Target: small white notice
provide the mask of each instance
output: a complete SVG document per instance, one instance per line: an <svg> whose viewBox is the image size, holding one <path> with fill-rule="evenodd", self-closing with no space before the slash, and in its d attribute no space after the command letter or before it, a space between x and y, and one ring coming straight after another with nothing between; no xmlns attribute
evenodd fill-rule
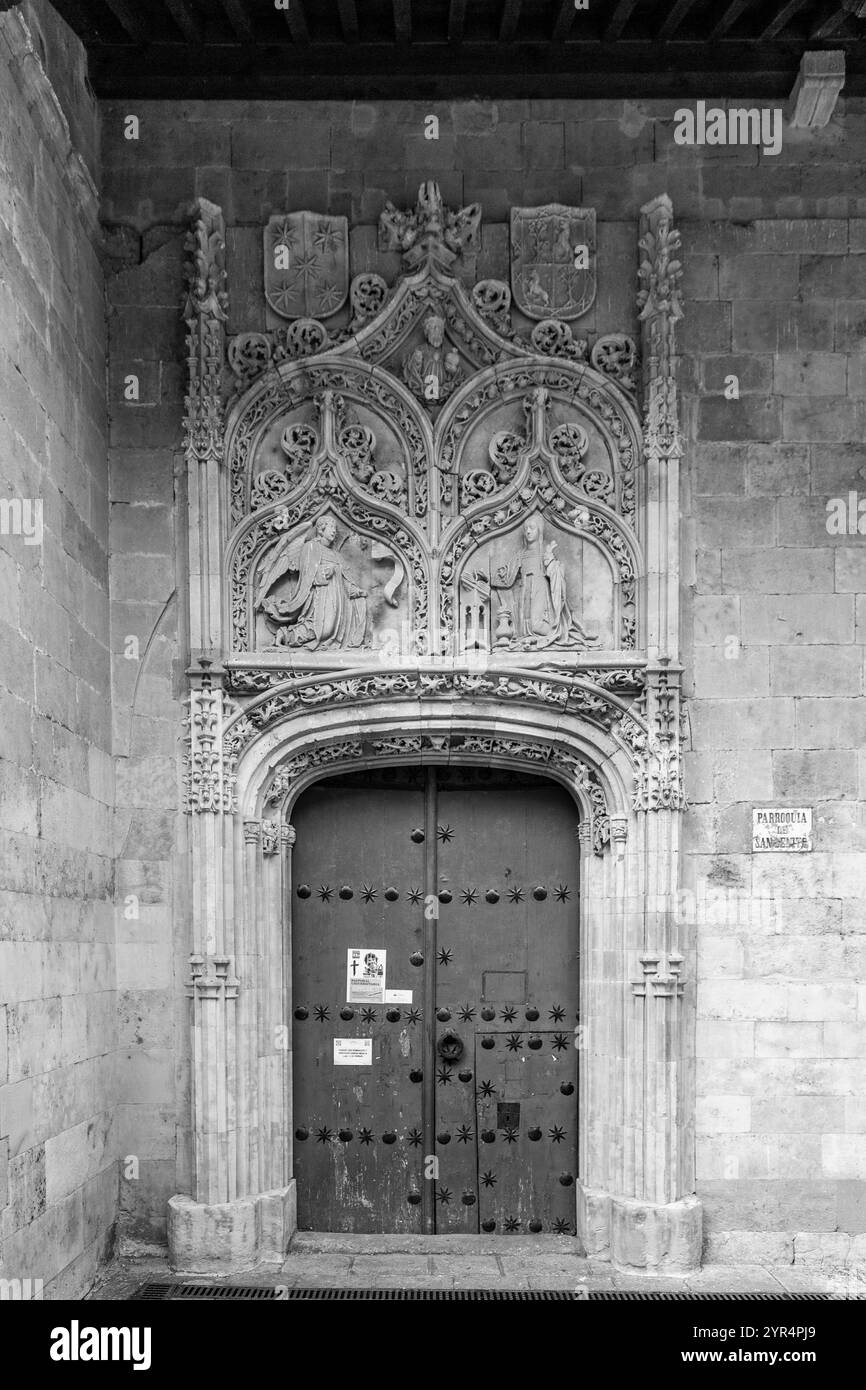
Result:
<svg viewBox="0 0 866 1390"><path fill-rule="evenodd" d="M334 1056L333 1057L334 1065L356 1065L367 1066L372 1065L372 1038L334 1038L333 1043Z"/></svg>
<svg viewBox="0 0 866 1390"><path fill-rule="evenodd" d="M347 954L347 972L346 999L348 1003L385 1003L386 950L374 948L349 948Z"/></svg>
<svg viewBox="0 0 866 1390"><path fill-rule="evenodd" d="M384 991L384 1003L401 1004L412 1004L413 991L409 990L388 989Z"/></svg>
<svg viewBox="0 0 866 1390"><path fill-rule="evenodd" d="M753 852L807 852L812 850L812 808L753 808Z"/></svg>

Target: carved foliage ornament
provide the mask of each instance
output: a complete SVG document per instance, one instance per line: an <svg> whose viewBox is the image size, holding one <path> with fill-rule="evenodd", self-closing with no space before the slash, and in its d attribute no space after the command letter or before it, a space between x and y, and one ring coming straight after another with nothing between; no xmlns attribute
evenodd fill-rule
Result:
<svg viewBox="0 0 866 1390"><path fill-rule="evenodd" d="M424 267L449 271L464 252L474 252L480 248L481 205L476 203L458 210L446 209L438 184L431 180L420 184L416 206L413 210L400 211L389 200L380 216L379 237L380 249L388 251L400 251L406 271L414 271Z"/></svg>
<svg viewBox="0 0 866 1390"><path fill-rule="evenodd" d="M595 771L564 748L534 740L481 734L415 734L411 735L389 735L367 740L348 739L306 750L288 759L275 773L265 796L268 806L278 807L296 782L307 773L344 761L386 758L390 761L404 757L415 761L431 753L490 759L506 758L517 764L528 763L553 769L563 774L588 796L592 810L592 842L594 853L601 855L610 840L610 820L604 789Z"/></svg>
<svg viewBox="0 0 866 1390"><path fill-rule="evenodd" d="M235 787L231 764L225 760L223 743L224 727L236 710L234 703L226 698L220 682L209 674L203 674L188 696L185 724L185 753L183 783L184 793L184 809L188 812L231 812L235 810Z"/></svg>
<svg viewBox="0 0 866 1390"><path fill-rule="evenodd" d="M199 200L196 217L184 244L189 257L185 265L187 289L184 311L189 371L188 395L185 400L184 422L187 462L221 462L224 442L223 428L224 418L221 384L224 346L224 325L227 318L228 298L226 288L224 225L220 210L204 200Z"/></svg>

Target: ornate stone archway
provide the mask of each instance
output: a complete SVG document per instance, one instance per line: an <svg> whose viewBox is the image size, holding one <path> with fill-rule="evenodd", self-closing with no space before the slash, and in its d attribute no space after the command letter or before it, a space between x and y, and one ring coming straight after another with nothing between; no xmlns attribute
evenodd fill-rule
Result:
<svg viewBox="0 0 866 1390"><path fill-rule="evenodd" d="M576 1227L587 1253L636 1268L688 1269L700 1259L700 1209L693 1192L689 943L680 939L675 913L682 786L677 603L678 461L674 336L680 275L669 201L660 197L642 212L639 304L643 329L643 419L633 380L635 348L624 336L587 348L558 320L538 323L527 341L514 330L507 286L486 280L470 296L451 270L481 213L446 213L434 185L426 185L414 213L382 215L386 236L398 217L413 219L406 275L390 288L376 276L358 276L352 286L353 322L336 341L315 321L302 321L283 335L245 334L226 345L222 221L218 209L202 203L192 233L188 322L191 371L188 428L192 653L185 792L191 820L192 926L189 982L196 1190L171 1200L170 1237L174 1262L189 1269L283 1253L294 1227L291 1139L291 807L307 785L330 772L375 764L464 762L522 768L563 782L577 802L582 852L581 1163Z"/></svg>

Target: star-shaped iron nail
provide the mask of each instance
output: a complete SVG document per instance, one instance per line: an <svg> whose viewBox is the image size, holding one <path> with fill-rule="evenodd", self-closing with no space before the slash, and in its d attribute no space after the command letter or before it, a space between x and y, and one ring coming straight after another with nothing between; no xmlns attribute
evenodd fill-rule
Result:
<svg viewBox="0 0 866 1390"><path fill-rule="evenodd" d="M507 1049L515 1052L521 1049L522 1035L515 1033L513 1033L508 1036L507 1043Z"/></svg>
<svg viewBox="0 0 866 1390"><path fill-rule="evenodd" d="M553 1048L557 1050L565 1050L568 1046L568 1039L566 1035L562 1033L555 1033L553 1040Z"/></svg>
<svg viewBox="0 0 866 1390"><path fill-rule="evenodd" d="M418 1128L414 1128L408 1132L407 1139L409 1144L414 1147L420 1146L423 1138L422 1132Z"/></svg>
<svg viewBox="0 0 866 1390"><path fill-rule="evenodd" d="M437 1078L440 1085L444 1085L449 1084L452 1080L450 1070L443 1066L438 1069L437 1074Z"/></svg>
<svg viewBox="0 0 866 1390"><path fill-rule="evenodd" d="M417 1024L420 1019L421 1015L419 1010L413 1008L409 1010L404 1010L404 1020L411 1025Z"/></svg>
<svg viewBox="0 0 866 1390"><path fill-rule="evenodd" d="M520 1220L514 1217L507 1217L504 1224L504 1227L507 1232L514 1232L520 1229Z"/></svg>
<svg viewBox="0 0 866 1390"><path fill-rule="evenodd" d="M518 887L513 887L508 890L508 897L510 902L515 903L521 903L524 899L524 892L522 888Z"/></svg>
<svg viewBox="0 0 866 1390"><path fill-rule="evenodd" d="M422 900L422 890L417 888L412 888L407 893L407 898L410 903L414 905L419 905Z"/></svg>
<svg viewBox="0 0 866 1390"><path fill-rule="evenodd" d="M461 900L464 905L474 905L477 901L477 890L473 888L471 889L465 889L461 891Z"/></svg>
<svg viewBox="0 0 866 1390"><path fill-rule="evenodd" d="M516 1128L508 1127L504 1131L504 1138L507 1143L512 1144L516 1142L519 1136L519 1132Z"/></svg>
<svg viewBox="0 0 866 1390"><path fill-rule="evenodd" d="M377 1020L377 1013L375 1009L369 1008L363 1008L361 1012L362 1021L366 1023L375 1023Z"/></svg>
<svg viewBox="0 0 866 1390"><path fill-rule="evenodd" d="M468 1143L473 1138L473 1132L470 1126L462 1125L457 1127L457 1131L456 1131L458 1142Z"/></svg>
<svg viewBox="0 0 866 1390"><path fill-rule="evenodd" d="M444 948L438 952L438 962L442 965L446 966L453 960L453 953L450 949Z"/></svg>
<svg viewBox="0 0 866 1390"><path fill-rule="evenodd" d="M371 1144L373 1141L373 1133L371 1129L367 1128L361 1128L359 1131L359 1139L362 1144Z"/></svg>
<svg viewBox="0 0 866 1390"><path fill-rule="evenodd" d="M328 1007L323 1005L316 1006L314 1011L317 1021L330 1021L330 1016Z"/></svg>
<svg viewBox="0 0 866 1390"><path fill-rule="evenodd" d="M555 1005L549 1012L549 1017L552 1021L561 1022L565 1016L565 1011L560 1005Z"/></svg>
<svg viewBox="0 0 866 1390"><path fill-rule="evenodd" d="M376 900L378 894L378 890L372 886L364 884L362 887L361 894L362 898L365 903L370 903Z"/></svg>
<svg viewBox="0 0 866 1390"><path fill-rule="evenodd" d="M487 1080L482 1081L478 1089L478 1095L485 1098L491 1097L494 1093L494 1088L491 1082Z"/></svg>
<svg viewBox="0 0 866 1390"><path fill-rule="evenodd" d="M573 1228L571 1224L563 1218L555 1220L553 1228L555 1233L564 1234L572 1234Z"/></svg>
<svg viewBox="0 0 866 1390"><path fill-rule="evenodd" d="M565 1133L564 1127L558 1126L554 1126L548 1130L550 1141L557 1143L563 1140Z"/></svg>
<svg viewBox="0 0 866 1390"><path fill-rule="evenodd" d="M501 1019L504 1021L513 1021L516 1017L516 1009L510 1006L509 1007L501 1011Z"/></svg>
<svg viewBox="0 0 866 1390"><path fill-rule="evenodd" d="M555 896L560 902L564 902L570 899L570 892L568 889L567 885L559 884L555 890Z"/></svg>
<svg viewBox="0 0 866 1390"><path fill-rule="evenodd" d="M474 1007L467 1005L458 1007L458 1016L461 1021L466 1022L471 1022L475 1017L476 1011Z"/></svg>
<svg viewBox="0 0 866 1390"><path fill-rule="evenodd" d="M329 887L331 886L321 885L317 891L320 898L323 902L330 902L333 895L333 890Z"/></svg>
<svg viewBox="0 0 866 1390"><path fill-rule="evenodd" d="M316 1130L315 1131L317 1142L325 1144L330 1142L333 1138L333 1132L327 1127L323 1127Z"/></svg>
<svg viewBox="0 0 866 1390"><path fill-rule="evenodd" d="M447 1189L447 1187L441 1186L436 1193L436 1197L439 1202L443 1204L449 1204L452 1194L451 1190Z"/></svg>
<svg viewBox="0 0 866 1390"><path fill-rule="evenodd" d="M489 1188L495 1186L498 1180L492 1170L487 1170L482 1177L482 1182L484 1186Z"/></svg>
<svg viewBox="0 0 866 1390"><path fill-rule="evenodd" d="M443 843L449 843L453 838L454 833L450 825L446 824L447 825L439 825L437 829L437 838Z"/></svg>

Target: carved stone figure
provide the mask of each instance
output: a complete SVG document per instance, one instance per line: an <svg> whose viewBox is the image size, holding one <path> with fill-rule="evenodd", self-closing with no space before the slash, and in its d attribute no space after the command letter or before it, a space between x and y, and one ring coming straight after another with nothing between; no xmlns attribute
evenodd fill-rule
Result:
<svg viewBox="0 0 866 1390"><path fill-rule="evenodd" d="M522 526L522 546L511 560L500 566L491 578L491 588L502 591L520 584L511 611L510 620L497 617L496 647L541 648L597 644L598 638L586 631L575 617L569 603L566 575L562 562L556 557L556 541L545 544L543 522L539 515L531 515Z"/></svg>
<svg viewBox="0 0 866 1390"><path fill-rule="evenodd" d="M260 582L256 604L266 615L268 626L274 633L275 645L310 649L359 648L364 642L367 626L367 594L347 574L343 559L335 545L337 527L333 517L323 516L316 523L315 536L290 542L288 536L279 544ZM297 575L294 591L286 598L268 598L275 584L286 574Z"/></svg>
<svg viewBox="0 0 866 1390"><path fill-rule="evenodd" d="M430 405L437 404L445 400L462 380L459 355L456 349L445 347L445 320L438 314L431 312L423 321L425 345L414 349L406 358L403 368L403 377L409 387L421 400Z"/></svg>

